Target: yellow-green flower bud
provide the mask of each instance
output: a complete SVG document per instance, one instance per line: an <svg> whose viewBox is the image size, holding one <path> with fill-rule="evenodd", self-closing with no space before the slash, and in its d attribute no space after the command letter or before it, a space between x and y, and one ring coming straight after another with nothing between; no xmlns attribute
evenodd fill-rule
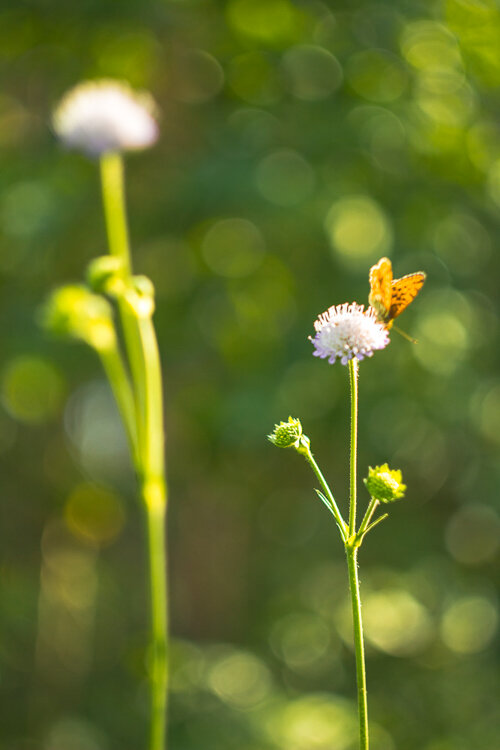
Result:
<svg viewBox="0 0 500 750"><path fill-rule="evenodd" d="M155 301L154 297L155 291L152 281L144 275L132 277L132 286L126 291L125 298L127 302L139 318L147 318L152 316L155 308Z"/></svg>
<svg viewBox="0 0 500 750"><path fill-rule="evenodd" d="M275 426L274 431L267 437L275 446L284 448L293 447L298 450L309 447L309 438L303 434L302 427L300 420L296 418L289 417L288 422L281 422Z"/></svg>
<svg viewBox="0 0 500 750"><path fill-rule="evenodd" d="M402 474L400 470L391 470L387 463L380 466L369 467L368 477L364 479L365 485L371 497L383 503L388 503L393 502L404 497L406 489L406 485L402 483Z"/></svg>
<svg viewBox="0 0 500 750"><path fill-rule="evenodd" d="M148 297L154 300L155 293L155 289L153 283L150 278L144 275L134 275L132 279L133 286L136 292L143 297Z"/></svg>
<svg viewBox="0 0 500 750"><path fill-rule="evenodd" d="M124 271L123 261L117 257L108 255L98 257L91 261L87 268L86 274L86 278L89 285L94 292L108 294L113 297L124 291L123 269Z"/></svg>
<svg viewBox="0 0 500 750"><path fill-rule="evenodd" d="M115 335L111 305L102 297L93 293L83 286L75 285L68 285L54 291L42 310L42 324L49 330L58 335L71 336L82 340L97 350L104 350L115 344Z"/></svg>

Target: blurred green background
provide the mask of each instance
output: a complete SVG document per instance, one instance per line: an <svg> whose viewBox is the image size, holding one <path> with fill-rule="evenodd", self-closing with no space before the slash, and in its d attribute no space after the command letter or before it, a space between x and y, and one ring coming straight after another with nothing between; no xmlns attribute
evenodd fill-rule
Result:
<svg viewBox="0 0 500 750"><path fill-rule="evenodd" d="M78 2L0 0L0 262L2 325L0 388L0 748L4 750L137 750L146 744L148 700L144 661L149 631L143 525L123 432L97 360L86 347L50 340L36 324L37 310L54 285L81 280L88 261L106 250L96 164L60 148L50 131L50 110L68 87L93 76L121 78L152 91L162 112L160 144L127 160L128 194L136 271L151 275L158 289L156 321L164 365L171 507L169 523L174 664L171 711L171 750L356 750L355 689L345 566L337 529L313 493L314 479L299 455L274 449L264 438L276 421L298 415L343 509L347 491L348 388L346 368L314 359L308 338L317 315L332 304L367 300L369 267L383 255L391 256L396 275L424 269L429 277L420 297L401 318L401 326L420 341L415 346L393 333L391 346L360 366L360 469L385 461L402 469L408 496L367 540L360 556L374 750L499 750L496 638L498 627L500 380L498 372L498 315L500 199L500 12L494 0L393 1L189 0L84 0Z"/></svg>

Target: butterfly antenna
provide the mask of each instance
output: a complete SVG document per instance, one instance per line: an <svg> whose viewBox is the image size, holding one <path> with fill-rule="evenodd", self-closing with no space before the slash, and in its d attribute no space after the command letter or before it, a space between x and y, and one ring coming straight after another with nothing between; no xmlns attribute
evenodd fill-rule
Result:
<svg viewBox="0 0 500 750"><path fill-rule="evenodd" d="M392 328L404 338L411 342L412 343L417 345L418 341L410 336L405 332L397 326L393 325Z"/></svg>

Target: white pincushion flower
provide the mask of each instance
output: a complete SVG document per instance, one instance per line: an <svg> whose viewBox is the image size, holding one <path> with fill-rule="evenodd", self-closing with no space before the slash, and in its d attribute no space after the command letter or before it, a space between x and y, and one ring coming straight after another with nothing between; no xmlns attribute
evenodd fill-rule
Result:
<svg viewBox="0 0 500 750"><path fill-rule="evenodd" d="M79 149L92 156L99 156L107 152L143 149L153 144L158 138L158 126L154 117L155 105L149 94L142 92L135 92L125 83L105 79L80 83L65 95L53 115L53 125L56 133L67 146Z"/></svg>
<svg viewBox="0 0 500 750"><path fill-rule="evenodd" d="M338 358L344 366L351 359L355 357L360 361L366 357L371 357L374 351L385 348L390 341L387 329L377 320L374 310L370 308L365 311L363 305L344 303L346 304L331 307L325 312L320 315L314 324L316 332L315 337L309 337L315 347L314 356L327 359L332 365Z"/></svg>

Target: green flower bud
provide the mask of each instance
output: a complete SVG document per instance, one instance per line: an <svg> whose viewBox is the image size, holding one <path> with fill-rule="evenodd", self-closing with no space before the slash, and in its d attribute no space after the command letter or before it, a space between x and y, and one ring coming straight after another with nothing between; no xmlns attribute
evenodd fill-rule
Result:
<svg viewBox="0 0 500 750"><path fill-rule="evenodd" d="M115 296L124 290L123 270L124 270L123 262L119 257L108 255L98 257L91 261L87 268L86 275L87 282L93 291L99 293L105 293L111 296Z"/></svg>
<svg viewBox="0 0 500 750"><path fill-rule="evenodd" d="M152 281L146 276L141 275L132 277L132 286L126 291L125 298L127 302L139 318L147 318L152 316L155 308L155 302L154 298L155 290Z"/></svg>
<svg viewBox="0 0 500 750"><path fill-rule="evenodd" d="M303 434L302 427L300 420L296 418L289 417L288 422L281 422L275 426L274 432L267 436L270 441L275 445L283 448L294 447L298 450L309 447L309 438Z"/></svg>
<svg viewBox="0 0 500 750"><path fill-rule="evenodd" d="M75 285L69 285L55 290L42 309L41 320L43 326L57 335L70 336L84 341L97 350L104 350L114 345L115 337L111 305L102 297L93 293L83 286Z"/></svg>
<svg viewBox="0 0 500 750"><path fill-rule="evenodd" d="M133 286L136 292L140 295L144 297L149 297L153 300L155 295L155 290L154 285L150 278L144 275L137 275L132 277Z"/></svg>
<svg viewBox="0 0 500 750"><path fill-rule="evenodd" d="M363 480L368 491L371 497L381 502L386 503L393 502L404 497L406 489L406 485L402 483L402 474L400 470L393 470L389 469L388 464L386 463L380 466L370 467L368 477Z"/></svg>

